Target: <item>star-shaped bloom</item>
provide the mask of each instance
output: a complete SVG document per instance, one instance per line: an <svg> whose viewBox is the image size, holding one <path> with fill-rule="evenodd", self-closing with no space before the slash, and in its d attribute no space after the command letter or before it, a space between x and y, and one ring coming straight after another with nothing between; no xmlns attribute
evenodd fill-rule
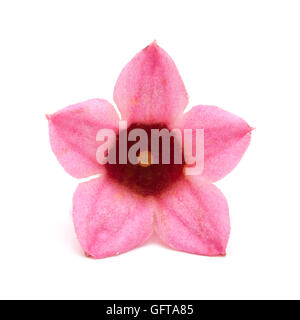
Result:
<svg viewBox="0 0 300 320"><path fill-rule="evenodd" d="M94 258L102 258L126 252L143 244L155 230L162 241L174 249L196 254L212 256L225 255L230 229L230 222L227 201L221 192L213 183L228 174L238 163L249 145L252 128L242 119L217 107L199 105L184 113L189 99L182 80L174 63L167 53L154 42L136 55L121 72L114 89L114 99L123 119L128 122L128 131L139 127L148 133L153 129L168 129L179 128L183 133L185 129L191 129L194 136L197 128L204 130L204 169L200 175L185 175L186 164L152 164L150 150L140 155L143 160L136 164L122 164L118 161L114 164L100 164L96 157L99 141L95 138L100 129L112 129L116 134L115 146L119 145L118 132L119 118L113 106L105 100L95 99L72 105L48 116L51 147L58 160L65 170L75 178L85 178L98 174L98 177L79 184L73 198L73 217L76 233L81 246L87 255Z"/></svg>

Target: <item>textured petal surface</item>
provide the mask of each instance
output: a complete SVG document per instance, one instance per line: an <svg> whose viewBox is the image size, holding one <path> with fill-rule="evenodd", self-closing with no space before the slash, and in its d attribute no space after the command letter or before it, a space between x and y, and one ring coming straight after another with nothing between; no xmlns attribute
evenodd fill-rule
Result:
<svg viewBox="0 0 300 320"><path fill-rule="evenodd" d="M156 230L158 234L164 242L174 249L191 253L210 256L214 256L225 255L225 253L230 231L230 223L227 203L225 198L219 189L215 185L204 183L200 184L198 179L194 177L189 177L189 179L183 179L167 192L158 199L158 208L156 214L156 222L157 220Z"/></svg>
<svg viewBox="0 0 300 320"><path fill-rule="evenodd" d="M58 160L68 173L77 178L84 178L101 172L103 168L96 160L96 151L100 144L96 139L97 132L101 129L104 128L117 130L119 118L116 112L111 104L104 100L97 99L93 99L67 107L47 117L49 121L49 130L51 147Z"/></svg>
<svg viewBox="0 0 300 320"><path fill-rule="evenodd" d="M73 216L75 228L80 244L87 255L96 258L103 258L119 254L130 250L144 243L152 233L153 229L153 214L154 210L149 199L139 197L129 192L113 182L105 176L101 176L100 178L79 184L73 198Z"/></svg>
<svg viewBox="0 0 300 320"><path fill-rule="evenodd" d="M204 129L204 169L202 175L202 177L208 181L213 182L222 178L232 170L237 165L250 143L252 128L242 119L215 106L197 106L193 108L183 116L183 129L193 129L193 133L195 133L195 129ZM195 136L193 140L194 145L193 147L195 153Z"/></svg>
<svg viewBox="0 0 300 320"><path fill-rule="evenodd" d="M122 71L116 83L114 91L114 99L122 115L122 118L128 120L129 123L136 122L170 122L183 112L188 102L187 94L182 80L174 63L167 53L154 42L135 56Z"/></svg>

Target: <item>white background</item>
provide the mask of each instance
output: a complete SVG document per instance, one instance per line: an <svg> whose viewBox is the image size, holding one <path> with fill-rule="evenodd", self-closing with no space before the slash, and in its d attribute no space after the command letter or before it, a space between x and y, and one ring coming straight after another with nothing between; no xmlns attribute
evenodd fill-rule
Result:
<svg viewBox="0 0 300 320"><path fill-rule="evenodd" d="M299 1L166 1L73 1L0 1L0 102L1 108L0 127L1 139L0 262L0 298L22 298L169 299L300 298L300 215L299 172L300 48L299 43L300 21ZM54 112L68 105L96 97L112 101L113 88L120 71L131 58L154 39L171 55L178 67L190 96L190 107L197 104L212 104L241 116L252 126L256 127L250 147L236 169L218 184L229 201L232 226L227 258L209 258L173 251L160 244L154 237L145 246L117 257L100 260L84 258L74 233L70 212L72 195L78 182L63 171L50 150L45 114Z"/></svg>

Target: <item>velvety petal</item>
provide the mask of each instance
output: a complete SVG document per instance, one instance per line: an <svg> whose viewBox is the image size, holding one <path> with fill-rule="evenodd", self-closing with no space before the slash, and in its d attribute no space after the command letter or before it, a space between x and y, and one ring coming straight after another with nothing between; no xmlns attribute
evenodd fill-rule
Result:
<svg viewBox="0 0 300 320"><path fill-rule="evenodd" d="M188 102L188 97L182 80L174 63L167 53L154 42L145 48L132 59L122 71L116 83L114 91L114 99L122 115L122 118L129 121L129 123L136 122L170 122L183 112Z"/></svg>
<svg viewBox="0 0 300 320"><path fill-rule="evenodd" d="M80 244L87 255L94 258L103 258L119 254L130 250L144 243L153 232L153 210L150 199L147 199L136 196L112 181L105 176L79 184L73 198L73 216L75 228Z"/></svg>
<svg viewBox="0 0 300 320"><path fill-rule="evenodd" d="M229 173L237 165L250 143L252 128L241 118L231 113L214 106L204 106L200 105L194 107L183 116L183 129L193 129L193 136L195 133L195 129L204 129L204 169L202 175L203 178L211 182L217 181ZM193 138L193 148L195 153L195 136Z"/></svg>
<svg viewBox="0 0 300 320"><path fill-rule="evenodd" d="M221 192L216 186L206 183L199 183L199 179L190 176L189 178L183 179L175 185L167 192L157 199L158 203L156 215L156 230L158 234L164 242L174 249L191 253L210 256L214 256L225 255L225 253L230 231L230 225L227 201Z"/></svg>
<svg viewBox="0 0 300 320"><path fill-rule="evenodd" d="M103 128L112 129L117 130L119 118L112 105L108 101L97 99L93 99L67 107L59 111L52 115L47 116L49 123L49 127L50 141L52 149L57 158L60 163L68 173L77 178L84 178L101 172L103 168L96 160L96 151L101 143L96 141L96 136L98 131Z"/></svg>

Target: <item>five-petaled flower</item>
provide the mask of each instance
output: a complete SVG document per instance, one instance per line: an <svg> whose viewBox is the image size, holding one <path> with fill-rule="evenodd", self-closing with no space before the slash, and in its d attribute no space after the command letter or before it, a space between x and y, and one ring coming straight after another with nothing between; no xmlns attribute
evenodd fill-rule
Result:
<svg viewBox="0 0 300 320"><path fill-rule="evenodd" d="M80 183L73 197L73 217L76 233L84 252L89 256L95 258L102 258L126 252L144 243L151 235L154 230L164 242L174 249L196 254L212 256L225 255L230 229L229 213L226 199L217 187L212 184L226 175L236 166L250 143L251 127L242 119L217 107L200 105L193 107L190 111L183 113L188 103L188 97L183 83L174 63L167 53L154 42L137 54L121 72L114 89L114 99L123 119L128 121L128 129L141 128L148 132L152 129L172 128L204 130L204 169L201 175L185 176L184 164L151 165L113 164L100 165L96 160L96 151L99 145L95 138L100 128L114 129L117 134L119 118L113 106L105 100L95 99L72 105L48 116L51 147L61 165L68 173L77 178L86 178L99 173L99 177Z"/></svg>

